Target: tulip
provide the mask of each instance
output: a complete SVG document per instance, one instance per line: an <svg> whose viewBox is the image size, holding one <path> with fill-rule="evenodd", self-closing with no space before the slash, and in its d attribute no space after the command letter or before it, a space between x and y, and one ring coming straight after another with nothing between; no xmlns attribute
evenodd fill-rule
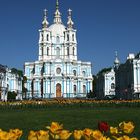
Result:
<svg viewBox="0 0 140 140"><path fill-rule="evenodd" d="M59 140L60 138L59 134L54 134L50 132L50 134L53 140Z"/></svg>
<svg viewBox="0 0 140 140"><path fill-rule="evenodd" d="M98 125L99 130L102 132L107 132L109 130L109 126L107 122L99 122Z"/></svg>
<svg viewBox="0 0 140 140"><path fill-rule="evenodd" d="M45 127L51 131L51 132L55 134L59 133L59 131L63 129L63 125L61 124L60 126L60 124L56 122L52 122L51 125L52 126L49 126Z"/></svg>
<svg viewBox="0 0 140 140"><path fill-rule="evenodd" d="M85 128L83 131L83 135L85 139L86 140L90 140L91 134L92 134L92 130L88 128Z"/></svg>
<svg viewBox="0 0 140 140"><path fill-rule="evenodd" d="M116 138L118 137L113 137L117 140L139 140L136 138L131 138L128 136L125 135L121 137Z"/></svg>
<svg viewBox="0 0 140 140"><path fill-rule="evenodd" d="M67 130L62 130L59 134L60 139L62 140L66 140L70 137L72 133L71 133Z"/></svg>
<svg viewBox="0 0 140 140"><path fill-rule="evenodd" d="M110 127L110 133L114 135L118 134L118 128L116 127Z"/></svg>
<svg viewBox="0 0 140 140"><path fill-rule="evenodd" d="M121 131L122 129L124 133L129 134L133 132L134 128L135 127L133 123L131 122L125 123L127 122L121 122L119 125L119 126L121 129Z"/></svg>
<svg viewBox="0 0 140 140"><path fill-rule="evenodd" d="M92 133L91 138L92 136L93 140L101 140L99 139L103 138L103 133L102 135L101 131L97 130L94 130Z"/></svg>
<svg viewBox="0 0 140 140"><path fill-rule="evenodd" d="M22 130L16 129L10 129L9 133L13 133L18 139L22 136L23 132Z"/></svg>
<svg viewBox="0 0 140 140"><path fill-rule="evenodd" d="M40 140L49 140L49 131L39 130L41 131L37 131L37 139Z"/></svg>
<svg viewBox="0 0 140 140"><path fill-rule="evenodd" d="M28 140L37 140L37 137L36 132L31 130L29 133L28 138Z"/></svg>
<svg viewBox="0 0 140 140"><path fill-rule="evenodd" d="M75 140L80 140L83 134L83 131L81 130L74 130L73 135Z"/></svg>
<svg viewBox="0 0 140 140"><path fill-rule="evenodd" d="M7 137L8 133L5 131L0 130L0 140L7 140L8 138Z"/></svg>

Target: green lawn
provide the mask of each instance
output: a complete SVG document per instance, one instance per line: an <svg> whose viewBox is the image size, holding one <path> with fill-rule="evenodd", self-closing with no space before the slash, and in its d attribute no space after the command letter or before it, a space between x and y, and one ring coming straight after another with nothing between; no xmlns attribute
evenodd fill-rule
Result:
<svg viewBox="0 0 140 140"><path fill-rule="evenodd" d="M50 124L52 121L56 121L64 124L64 128L67 129L71 130L78 129L83 129L87 127L89 128L96 129L98 121L107 121L110 125L115 126L119 124L119 122L124 121L133 121L136 126L135 131L136 135L139 139L140 137L140 132L140 109L138 108L130 108L126 107L120 108L107 107L89 108L86 107L82 108L78 107L78 108L71 107L73 108L68 107L60 108L62 107L58 108L38 109L29 109L15 110L17 109L11 110L0 110L0 128L7 130L11 128L18 128L23 130L24 131L24 135L21 140L26 140L29 130L34 130L45 129L45 126Z"/></svg>

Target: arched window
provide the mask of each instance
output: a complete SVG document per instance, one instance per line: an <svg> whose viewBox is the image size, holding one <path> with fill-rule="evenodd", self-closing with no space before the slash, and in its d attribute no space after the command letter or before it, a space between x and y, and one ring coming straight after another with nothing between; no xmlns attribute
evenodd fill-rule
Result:
<svg viewBox="0 0 140 140"><path fill-rule="evenodd" d="M44 38L43 34L41 34L42 37L41 38L43 42Z"/></svg>
<svg viewBox="0 0 140 140"><path fill-rule="evenodd" d="M67 47L67 54L69 57L69 47Z"/></svg>
<svg viewBox="0 0 140 140"><path fill-rule="evenodd" d="M47 33L47 41L49 41L49 35Z"/></svg>
<svg viewBox="0 0 140 140"><path fill-rule="evenodd" d="M64 33L64 41L65 39L65 31Z"/></svg>
<svg viewBox="0 0 140 140"><path fill-rule="evenodd" d="M67 33L67 41L69 41L69 35Z"/></svg>
<svg viewBox="0 0 140 140"><path fill-rule="evenodd" d="M75 48L73 46L73 55L75 55Z"/></svg>
<svg viewBox="0 0 140 140"><path fill-rule="evenodd" d="M57 47L56 52L56 56L59 57L60 55L60 49L61 48Z"/></svg>
<svg viewBox="0 0 140 140"><path fill-rule="evenodd" d="M74 33L72 36L72 41L74 41Z"/></svg>
<svg viewBox="0 0 140 140"><path fill-rule="evenodd" d="M111 89L115 89L115 84L113 82L111 85Z"/></svg>
<svg viewBox="0 0 140 140"><path fill-rule="evenodd" d="M47 57L49 54L49 48L47 46Z"/></svg>
<svg viewBox="0 0 140 140"><path fill-rule="evenodd" d="M41 49L42 57L44 52L43 50L43 46Z"/></svg>
<svg viewBox="0 0 140 140"><path fill-rule="evenodd" d="M75 77L76 75L76 70L73 70L73 73Z"/></svg>
<svg viewBox="0 0 140 140"><path fill-rule="evenodd" d="M74 84L73 91L74 89L74 94L76 94L77 90L76 84L75 86Z"/></svg>
<svg viewBox="0 0 140 140"><path fill-rule="evenodd" d="M86 75L85 70L84 72L83 70L82 74L85 78Z"/></svg>
<svg viewBox="0 0 140 140"><path fill-rule="evenodd" d="M83 85L83 93L86 93L86 87L87 86Z"/></svg>

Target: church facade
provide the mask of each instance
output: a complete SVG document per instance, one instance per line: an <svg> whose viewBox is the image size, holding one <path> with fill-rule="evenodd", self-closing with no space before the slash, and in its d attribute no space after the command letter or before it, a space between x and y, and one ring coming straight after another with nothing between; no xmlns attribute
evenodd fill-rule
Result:
<svg viewBox="0 0 140 140"><path fill-rule="evenodd" d="M15 99L18 100L22 100L22 78L18 73L12 72L14 71L6 66L0 64L0 100L3 101L7 101L8 99L8 92L16 93L16 95Z"/></svg>
<svg viewBox="0 0 140 140"><path fill-rule="evenodd" d="M67 26L66 26L62 23L61 14L59 10L59 5L58 0L57 0L56 5L56 10L54 14L54 19L53 24L49 26L49 24L47 18L47 10L44 10L44 18L42 24L42 29L39 30L39 51L38 60L34 62L26 62L24 68L25 66L25 75L27 78L26 86L27 90L27 92L25 96L24 94L24 98L47 98L62 97L67 98L82 97L86 97L86 94L92 90L92 82L91 63L89 62L83 62L78 60L77 57L77 46L76 31L73 27L74 24L72 20L71 13L72 15L72 10L68 9L68 17Z"/></svg>

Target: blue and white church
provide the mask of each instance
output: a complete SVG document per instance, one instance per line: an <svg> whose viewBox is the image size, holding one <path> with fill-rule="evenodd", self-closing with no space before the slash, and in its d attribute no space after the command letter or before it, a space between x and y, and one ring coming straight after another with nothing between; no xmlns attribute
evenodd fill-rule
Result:
<svg viewBox="0 0 140 140"><path fill-rule="evenodd" d="M25 75L27 79L26 85L27 91L26 95L23 96L26 98L51 98L60 97L67 98L82 97L86 97L86 94L92 90L92 81L91 62L83 62L78 60L77 57L77 46L76 31L73 27L74 23L72 20L72 10L68 9L68 18L67 25L65 26L62 21L61 16L61 14L59 10L59 4L58 0L56 2L56 10L54 14L53 24L49 26L49 23L47 19L47 10L44 10L44 18L42 22L42 29L39 30L39 51L38 60L34 62L26 62L25 65Z"/></svg>

